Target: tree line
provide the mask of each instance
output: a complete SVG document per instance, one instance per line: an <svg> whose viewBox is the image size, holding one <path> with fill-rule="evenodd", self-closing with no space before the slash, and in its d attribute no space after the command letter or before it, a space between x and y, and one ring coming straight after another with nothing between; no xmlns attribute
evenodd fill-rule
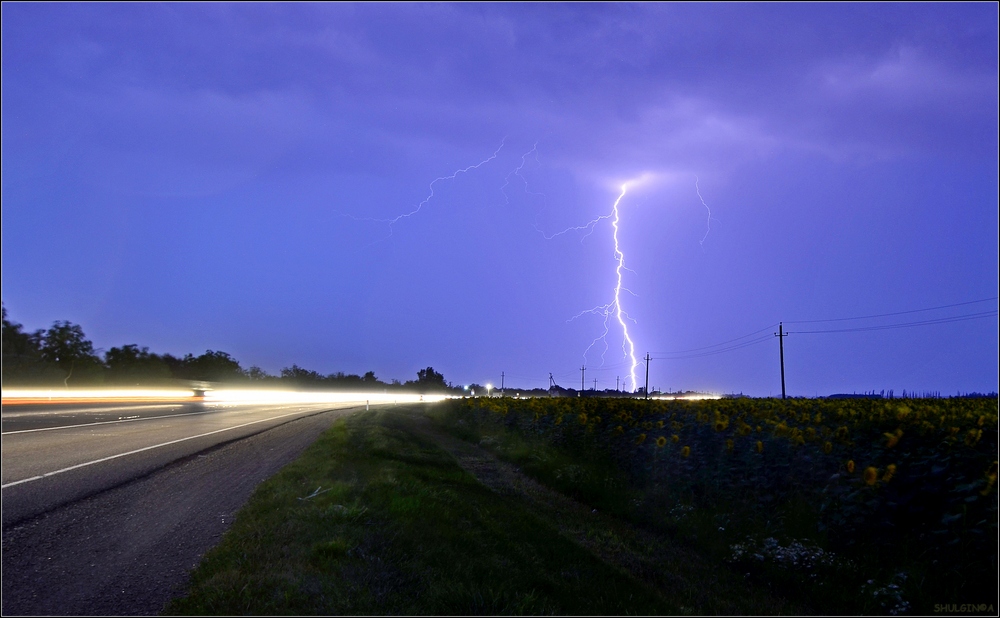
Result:
<svg viewBox="0 0 1000 618"><path fill-rule="evenodd" d="M431 367L419 370L415 380L383 382L371 371L358 375L338 372L325 375L294 365L281 369L280 375L275 376L256 366L244 369L237 360L226 352L209 350L198 356L189 353L181 357L150 352L148 347L131 344L111 348L101 354L86 337L81 326L67 321L55 321L50 328L26 332L21 324L8 320L7 309L2 307L2 380L4 385L43 386L59 385L70 387L105 385L120 386L152 386L173 384L179 381L198 381L265 386L349 390L415 390L421 392L444 392L456 389Z"/></svg>

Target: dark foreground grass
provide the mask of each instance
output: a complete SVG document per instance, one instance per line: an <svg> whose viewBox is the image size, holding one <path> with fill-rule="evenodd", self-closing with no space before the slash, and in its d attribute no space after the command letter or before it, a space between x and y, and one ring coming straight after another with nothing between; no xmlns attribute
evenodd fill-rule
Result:
<svg viewBox="0 0 1000 618"><path fill-rule="evenodd" d="M872 410L856 402L803 402L735 401L657 404L608 400L481 399L451 402L431 412L441 427L464 440L483 446L537 480L638 529L645 529L674 555L688 553L712 565L720 582L733 574L745 582L747 595L765 591L790 605L770 606L766 595L741 607L733 586L715 585L713 603L695 603L701 613L767 614L791 611L853 615L958 612L994 614L997 604L996 426L995 401L915 401L880 403ZM669 560L656 565L662 572L679 572ZM832 419L836 432L821 424L821 415ZM969 599L966 605L948 599Z"/></svg>
<svg viewBox="0 0 1000 618"><path fill-rule="evenodd" d="M618 568L611 566L565 536L519 501L493 493L460 468L452 457L413 430L421 409L401 407L355 415L337 423L298 459L259 487L218 546L208 553L192 576L190 593L167 606L166 614L425 614L556 614L601 615L698 613L698 608L684 607Z"/></svg>

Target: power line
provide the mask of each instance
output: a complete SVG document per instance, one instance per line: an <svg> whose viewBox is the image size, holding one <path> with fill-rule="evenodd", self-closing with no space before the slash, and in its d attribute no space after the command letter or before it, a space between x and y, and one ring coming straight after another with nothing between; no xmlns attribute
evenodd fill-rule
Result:
<svg viewBox="0 0 1000 618"><path fill-rule="evenodd" d="M693 354L666 356L654 356L653 359L660 360L679 360L683 359L704 357L736 350L755 345L767 341L773 340L773 335L768 334L746 342L724 348Z"/></svg>
<svg viewBox="0 0 1000 618"><path fill-rule="evenodd" d="M928 308L872 315L844 318L838 318L819 320L788 321L791 324L798 324L845 321L857 320L900 315L922 312L932 311L942 309L981 303L998 300L998 297L992 297L983 299Z"/></svg>
<svg viewBox="0 0 1000 618"><path fill-rule="evenodd" d="M715 344L707 346L673 352L661 353L666 356L669 356L679 354L686 354L686 353L699 351L717 347L746 338L771 329L777 325L776 322L765 327L742 336Z"/></svg>
<svg viewBox="0 0 1000 618"><path fill-rule="evenodd" d="M838 329L791 331L797 334L836 333L869 331L911 327L956 322L998 316L998 310L991 310L991 311L941 318L911 322L861 327Z"/></svg>
<svg viewBox="0 0 1000 618"><path fill-rule="evenodd" d="M773 328L778 325L775 323L742 336L711 345L673 352L662 353L652 357L658 360L678 360L706 356L733 351L771 340L771 336L761 336L748 341L743 340ZM954 322L997 315L995 311L906 323L856 328L801 331L793 331L799 333L849 332L867 330L877 330ZM970 305L997 300L998 296L977 300L926 308L864 316L818 320L789 321L789 323L800 324L845 321L902 315ZM735 342L741 342L735 345L727 345Z"/></svg>
<svg viewBox="0 0 1000 618"><path fill-rule="evenodd" d="M744 335L707 346L654 355L647 355L646 362L648 370L648 360L682 360L725 353L756 345L773 339L773 334L753 337L776 327L778 322ZM846 328L790 331L785 331L785 335L792 333L801 334L817 334L858 332L893 329L950 323L998 316L998 310L994 310L908 322ZM998 296L988 298L919 309L862 316L819 320L788 321L791 324L806 324L836 322L869 319L910 314L971 305L998 300ZM628 364L627 361L610 364L603 364L597 369L602 370L614 369ZM544 379L526 376L511 376L512 378L544 383ZM570 371L555 375L561 378L570 377L576 371ZM581 380L583 389L585 366L576 370L581 372ZM555 383L553 374L549 373L549 386Z"/></svg>

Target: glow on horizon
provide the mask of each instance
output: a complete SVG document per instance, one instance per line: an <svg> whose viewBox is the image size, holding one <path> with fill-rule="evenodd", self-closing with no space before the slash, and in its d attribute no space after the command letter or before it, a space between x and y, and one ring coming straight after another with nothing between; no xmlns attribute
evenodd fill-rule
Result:
<svg viewBox="0 0 1000 618"><path fill-rule="evenodd" d="M680 395L674 396L670 395L664 396L664 395L649 397L653 400L686 400L690 401L713 400L723 399L723 395L707 394L695 394L691 395Z"/></svg>

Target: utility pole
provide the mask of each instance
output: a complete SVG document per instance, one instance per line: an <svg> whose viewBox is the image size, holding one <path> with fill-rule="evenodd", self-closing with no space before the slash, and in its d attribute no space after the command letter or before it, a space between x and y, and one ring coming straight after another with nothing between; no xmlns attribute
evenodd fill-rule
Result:
<svg viewBox="0 0 1000 618"><path fill-rule="evenodd" d="M553 375L550 371L549 376L549 387L550 389L554 387L555 385Z"/></svg>
<svg viewBox="0 0 1000 618"><path fill-rule="evenodd" d="M505 396L504 395L504 382L505 374L506 373L502 372L501 377L501 397Z"/></svg>
<svg viewBox="0 0 1000 618"><path fill-rule="evenodd" d="M597 383L598 381L595 377L594 382L594 389L593 389L596 393L597 389Z"/></svg>
<svg viewBox="0 0 1000 618"><path fill-rule="evenodd" d="M647 352L645 359L646 363L645 378L645 398L648 399L649 397L649 379L648 381L649 373L649 366L650 356Z"/></svg>
<svg viewBox="0 0 1000 618"><path fill-rule="evenodd" d="M581 392L586 389L585 388L585 366L581 366Z"/></svg>
<svg viewBox="0 0 1000 618"><path fill-rule="evenodd" d="M620 376L616 376L616 392L620 390L619 388L620 380Z"/></svg>
<svg viewBox="0 0 1000 618"><path fill-rule="evenodd" d="M785 384L784 366L783 359L783 338L789 334L783 332L783 327L781 322L779 322L779 332L774 335L779 338L779 353L781 376L782 395L782 399L786 399Z"/></svg>

